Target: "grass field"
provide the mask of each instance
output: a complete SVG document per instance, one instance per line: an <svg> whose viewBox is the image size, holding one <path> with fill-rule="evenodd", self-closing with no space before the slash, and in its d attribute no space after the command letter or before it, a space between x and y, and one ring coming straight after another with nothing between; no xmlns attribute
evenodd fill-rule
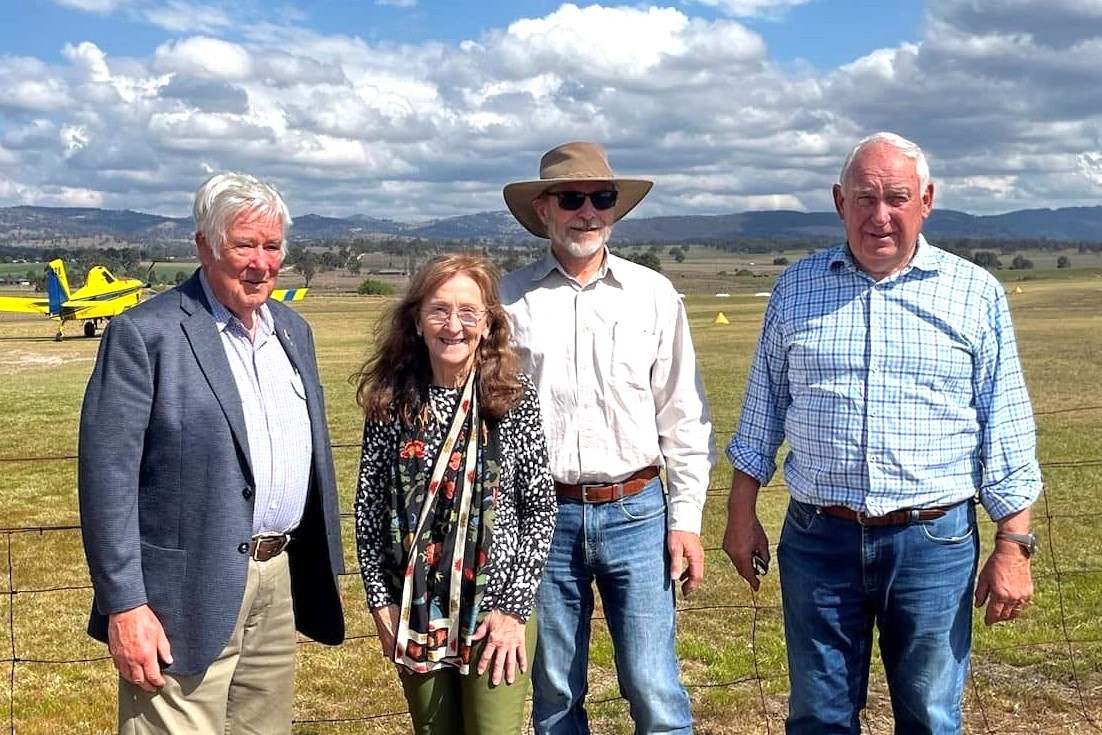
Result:
<svg viewBox="0 0 1102 735"><path fill-rule="evenodd" d="M974 665L966 696L967 733L1094 732L1102 709L1102 545L1096 530L1102 513L1102 392L1098 387L1102 354L1102 278L1095 270L1038 271L1010 297L1039 428L1039 450L1047 488L1034 513L1044 549L1035 563L1036 599L1020 622L990 629L977 624ZM52 323L32 316L0 315L0 560L6 560L0 580L0 664L0 720L24 735L106 733L114 726L114 676L103 647L83 634L90 595L79 539L75 486L76 427L80 400L100 340L76 337L54 344ZM708 558L704 585L693 597L679 601L679 650L701 735L783 733L786 683L777 580L772 572L756 596L736 577L719 548L725 516L724 499L731 472L722 458L714 472L703 533ZM345 518L347 576L342 579L351 639L334 650L307 642L300 646L296 733L407 733L402 696L393 672L379 657L355 568L351 519ZM706 259L690 260L671 276L689 295L686 301L721 451L733 428L765 301L753 293L769 290L770 278L724 281ZM331 423L343 512L350 512L362 422L347 379L364 356L372 327L385 302L377 298L330 295L321 287L295 306L313 324ZM610 645L599 619L592 652L590 708L595 732L613 735L632 732L626 706L617 696ZM871 688L865 731L891 733L890 709L879 672ZM787 495L778 479L763 492L760 509L772 542L776 540ZM983 533L985 555L993 532L986 524ZM712 323L721 310L730 324ZM714 297L721 285L730 297Z"/></svg>

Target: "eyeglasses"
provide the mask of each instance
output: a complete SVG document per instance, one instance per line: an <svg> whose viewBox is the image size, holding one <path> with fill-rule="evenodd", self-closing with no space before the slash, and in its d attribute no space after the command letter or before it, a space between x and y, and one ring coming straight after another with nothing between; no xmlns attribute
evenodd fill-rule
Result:
<svg viewBox="0 0 1102 735"><path fill-rule="evenodd" d="M583 207L587 196L595 209L600 211L607 210L615 206L618 196L618 191L614 189L589 192L582 192L569 190L552 192L548 194L556 196L559 208L568 211L575 211Z"/></svg>
<svg viewBox="0 0 1102 735"><path fill-rule="evenodd" d="M452 314L455 314L462 325L469 328L478 326L486 312L469 307L462 307L455 310L441 306L431 306L422 311L425 320L437 325L444 325L449 324Z"/></svg>

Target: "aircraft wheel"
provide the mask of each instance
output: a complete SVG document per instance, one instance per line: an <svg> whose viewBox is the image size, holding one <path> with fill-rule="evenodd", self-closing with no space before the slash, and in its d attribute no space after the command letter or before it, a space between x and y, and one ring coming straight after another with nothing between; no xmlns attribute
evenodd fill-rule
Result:
<svg viewBox="0 0 1102 735"><path fill-rule="evenodd" d="M61 342L63 339L63 332L59 331L55 333L54 340L57 342Z"/></svg>
<svg viewBox="0 0 1102 735"><path fill-rule="evenodd" d="M88 338L94 337L96 332L96 326L94 322L89 321L84 323L83 328L84 336Z"/></svg>

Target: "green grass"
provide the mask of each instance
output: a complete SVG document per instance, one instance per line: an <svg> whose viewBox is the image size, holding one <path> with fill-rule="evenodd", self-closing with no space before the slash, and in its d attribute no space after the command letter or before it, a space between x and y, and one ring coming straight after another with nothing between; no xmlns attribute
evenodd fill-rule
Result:
<svg viewBox="0 0 1102 735"><path fill-rule="evenodd" d="M988 629L977 621L974 665L966 697L967 732L1088 732L1085 716L1102 717L1102 546L1097 531L1102 513L1102 397L1096 386L1102 359L1102 279L1091 271L1041 271L1010 297L1029 386L1036 410L1046 492L1034 510L1044 549L1035 564L1036 600L1021 621ZM764 307L762 279L722 282L730 297L717 299L704 258L694 264L705 276L685 299L715 427L718 460L705 513L703 536L707 559L705 583L693 597L679 601L679 651L700 734L781 733L787 687L777 576L772 570L755 596L734 572L720 549L730 471L721 454L735 422ZM6 642L0 674L0 728L12 716L18 733L105 733L114 726L114 674L101 646L83 633L90 597L78 530L0 532L0 639ZM78 408L99 340L77 337L52 343L53 323L35 316L0 315L0 529L76 524L75 461ZM304 642L300 649L296 701L297 733L408 733L402 697L392 667L381 660L356 574L351 519L343 521L348 576L342 579L350 640L337 649ZM342 509L350 512L362 424L347 378L364 358L375 321L387 299L319 293L295 305L314 326L335 451ZM591 712L595 733L631 733L627 706L618 697L611 647L603 621L597 617L592 648ZM874 673L865 720L871 732L890 732L890 711L881 673ZM759 512L775 544L787 495L779 478L762 492ZM985 552L994 533L987 522L982 529ZM13 656L15 685L12 708L8 705ZM731 323L712 323L721 310Z"/></svg>
<svg viewBox="0 0 1102 735"><path fill-rule="evenodd" d="M30 273L40 275L47 264L43 262L25 262L23 263L0 263L0 276L24 276Z"/></svg>

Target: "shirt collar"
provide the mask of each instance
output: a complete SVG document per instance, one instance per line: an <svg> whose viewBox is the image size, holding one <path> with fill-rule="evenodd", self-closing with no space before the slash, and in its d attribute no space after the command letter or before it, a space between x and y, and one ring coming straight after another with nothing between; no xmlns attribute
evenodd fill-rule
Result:
<svg viewBox="0 0 1102 735"><path fill-rule="evenodd" d="M552 272L557 271L567 280L576 283L575 279L565 271L549 247L542 259L534 264L532 271L532 282L539 282L548 277ZM606 245L604 249L604 256L600 267L591 283L610 278L617 283L621 282L614 276L614 265L619 259L611 253Z"/></svg>
<svg viewBox="0 0 1102 735"><path fill-rule="evenodd" d="M915 252L910 263L911 266L917 269L925 271L937 271L941 262L937 251L933 246L929 245L921 233L918 239Z"/></svg>
<svg viewBox="0 0 1102 735"><path fill-rule="evenodd" d="M936 249L927 242L920 232L914 254L909 262L899 273L904 273L911 268L923 271L936 272L939 268L940 262ZM830 271L835 271L840 268L853 272L860 271L846 243L834 247L825 263L826 269Z"/></svg>
<svg viewBox="0 0 1102 735"><path fill-rule="evenodd" d="M215 297L204 271L200 268L199 275L199 280L207 300L210 305L212 315L218 327L219 332L223 332L233 325L247 334L247 330L238 318ZM267 337L274 333L274 322L269 307L264 302L257 311L257 337Z"/></svg>

